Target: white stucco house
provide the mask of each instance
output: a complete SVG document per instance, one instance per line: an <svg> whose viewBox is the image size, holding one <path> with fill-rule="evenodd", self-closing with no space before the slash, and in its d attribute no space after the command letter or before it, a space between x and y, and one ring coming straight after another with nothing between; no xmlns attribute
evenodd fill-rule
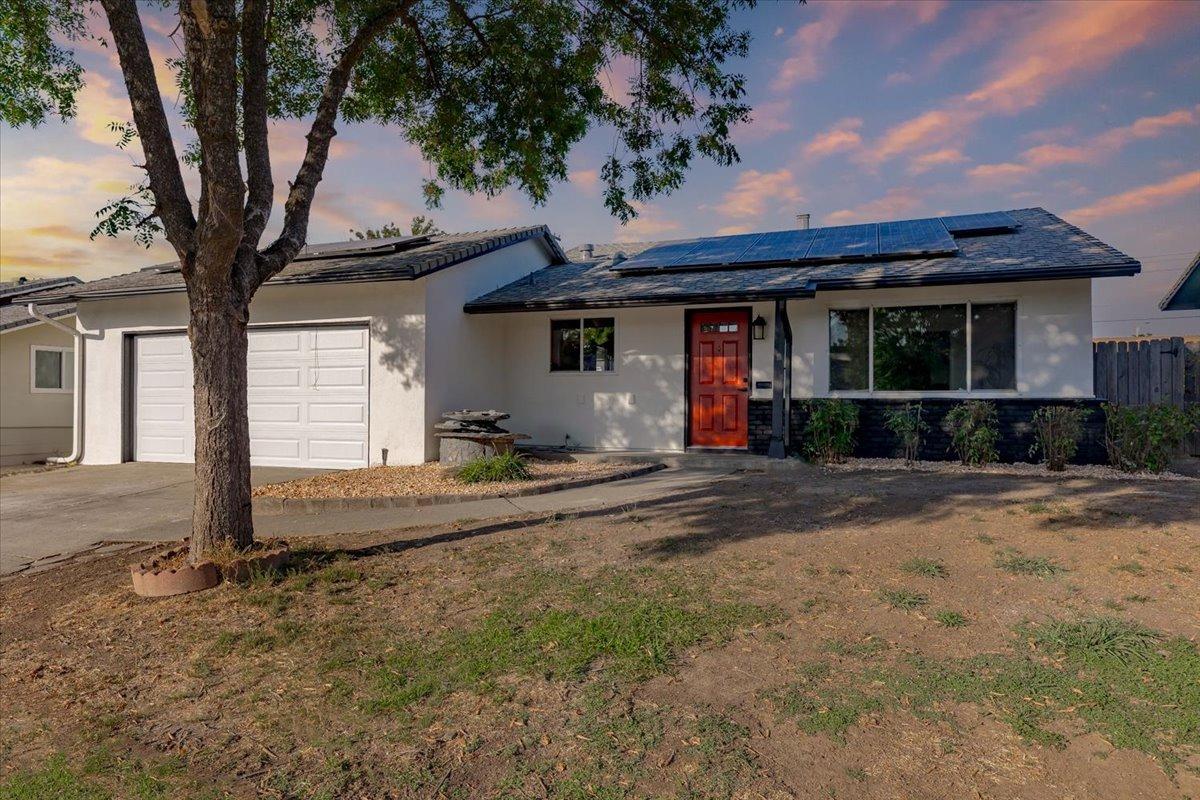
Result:
<svg viewBox="0 0 1200 800"><path fill-rule="evenodd" d="M783 455L798 445L807 398L845 397L863 408L860 444L866 453L888 448L881 415L893 404L919 399L936 415L965 398L994 399L1008 439L1001 456L1028 452L1027 420L1039 403L1092 401L1091 290L1093 279L1138 273L1139 263L1043 209L637 244L584 246L565 253L545 226L313 247L260 290L251 307L249 378L252 461L257 464L346 468L382 463L417 463L437 457L432 426L446 409L493 408L512 413L507 428L531 435L534 444L610 450L730 449ZM42 294L38 303L76 302L83 381L82 463L190 460L193 440L186 298L178 268L168 265Z"/></svg>
<svg viewBox="0 0 1200 800"><path fill-rule="evenodd" d="M22 300L32 294L67 287L81 283L77 277L32 280L22 279L0 283L0 467L37 462L49 457L69 455L72 447L74 369L74 337L60 326L74 326L74 303L49 304L43 310L45 320L30 316Z"/></svg>

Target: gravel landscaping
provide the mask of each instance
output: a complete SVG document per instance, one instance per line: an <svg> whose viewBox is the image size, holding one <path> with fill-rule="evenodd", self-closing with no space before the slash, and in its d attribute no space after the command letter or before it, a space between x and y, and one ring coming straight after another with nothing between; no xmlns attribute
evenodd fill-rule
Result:
<svg viewBox="0 0 1200 800"><path fill-rule="evenodd" d="M831 471L857 471L862 470L891 471L895 470L949 474L984 474L1045 477L1054 478L1080 478L1125 481L1133 480L1194 481L1198 479L1168 471L1158 473L1144 472L1134 473L1124 472L1104 465L1068 465L1063 472L1051 472L1042 464L1034 464L1021 462L1009 464L996 463L980 467L963 465L956 461L919 461L908 464L901 458L849 458L840 463L823 465Z"/></svg>
<svg viewBox="0 0 1200 800"><path fill-rule="evenodd" d="M455 479L454 472L434 463L406 466L373 467L362 469L334 472L288 482L264 485L254 488L252 496L292 499L322 499L408 496L502 494L529 490L566 481L572 482L601 479L626 472L632 467L628 464L529 460L527 464L533 476L532 480L522 480L466 484Z"/></svg>

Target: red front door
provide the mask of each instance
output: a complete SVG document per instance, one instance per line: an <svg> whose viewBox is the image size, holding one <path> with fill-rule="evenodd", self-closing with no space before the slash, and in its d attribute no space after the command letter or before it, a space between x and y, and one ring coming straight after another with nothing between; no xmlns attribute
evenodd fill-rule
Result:
<svg viewBox="0 0 1200 800"><path fill-rule="evenodd" d="M689 385L690 429L689 445L697 447L720 447L745 448L748 443L749 351L749 312L745 310L697 311L690 314L689 345L690 371Z"/></svg>

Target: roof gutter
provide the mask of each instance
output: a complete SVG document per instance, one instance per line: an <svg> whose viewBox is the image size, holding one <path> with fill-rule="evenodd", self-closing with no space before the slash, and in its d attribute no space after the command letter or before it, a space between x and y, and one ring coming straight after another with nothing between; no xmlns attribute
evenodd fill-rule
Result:
<svg viewBox="0 0 1200 800"><path fill-rule="evenodd" d="M31 316L72 336L76 343L74 363L73 421L72 451L67 457L50 457L46 459L47 463L56 464L68 464L78 462L82 456L83 410L83 393L84 389L83 376L85 338L82 331L67 326L41 312L35 303L28 303L26 309Z"/></svg>

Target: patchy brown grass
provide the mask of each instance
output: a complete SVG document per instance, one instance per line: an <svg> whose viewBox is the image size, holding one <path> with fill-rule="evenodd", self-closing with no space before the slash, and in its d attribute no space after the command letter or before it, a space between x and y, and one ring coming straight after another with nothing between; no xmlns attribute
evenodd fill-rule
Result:
<svg viewBox="0 0 1200 800"><path fill-rule="evenodd" d="M6 714L0 744L0 795L105 797L827 797L1036 798L1200 795L1200 746L1190 691L1200 680L1194 643L1200 611L1195 484L1033 480L1017 476L813 473L744 475L683 495L612 511L310 540L289 572L193 596L150 602L133 597L120 559L69 566L4 582L0 684ZM1026 563L1059 565L1062 571L1009 569Z"/></svg>

